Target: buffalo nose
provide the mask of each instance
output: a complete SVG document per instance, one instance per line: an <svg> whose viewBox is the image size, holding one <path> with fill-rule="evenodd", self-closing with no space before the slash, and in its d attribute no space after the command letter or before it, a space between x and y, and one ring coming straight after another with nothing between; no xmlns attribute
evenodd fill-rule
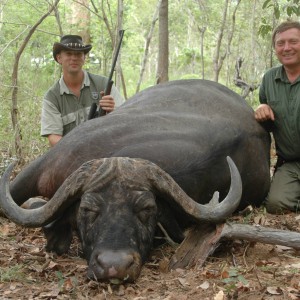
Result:
<svg viewBox="0 0 300 300"><path fill-rule="evenodd" d="M128 277L131 272L131 268L134 263L134 258L133 254L123 250L118 250L120 251L114 250L116 251L106 251L102 252L97 255L97 261L99 265L99 267L103 269L104 273L107 274L108 279L109 278L113 278L126 279L126 277Z"/></svg>

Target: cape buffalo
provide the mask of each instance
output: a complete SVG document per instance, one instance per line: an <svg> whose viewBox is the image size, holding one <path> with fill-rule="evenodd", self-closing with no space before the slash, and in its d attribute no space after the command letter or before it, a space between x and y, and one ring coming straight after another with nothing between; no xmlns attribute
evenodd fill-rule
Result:
<svg viewBox="0 0 300 300"><path fill-rule="evenodd" d="M88 276L97 280L109 279L136 280L151 248L157 222L161 223L168 234L174 241L182 241L185 229L196 222L221 222L234 211L250 204L257 206L261 204L269 188L269 151L270 141L269 134L255 121L252 110L243 98L221 84L204 80L180 80L154 86L135 95L123 105L110 114L84 123L65 136L58 144L28 166L9 184L9 178L13 166L9 167L1 179L0 203L7 216L16 223L30 227L44 227L47 244L46 249L60 254L68 251L72 238L72 229L77 228L84 254L88 262ZM222 203L216 204L215 191L219 192ZM49 198L47 202L39 198L27 199L39 196ZM25 202L27 209L20 207Z"/></svg>

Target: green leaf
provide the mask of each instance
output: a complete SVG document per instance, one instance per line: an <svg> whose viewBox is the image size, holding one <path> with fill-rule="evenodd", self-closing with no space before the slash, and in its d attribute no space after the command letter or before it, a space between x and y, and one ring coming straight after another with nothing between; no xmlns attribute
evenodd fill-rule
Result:
<svg viewBox="0 0 300 300"><path fill-rule="evenodd" d="M280 17L280 11L278 5L274 6L274 14L276 19L279 19Z"/></svg>
<svg viewBox="0 0 300 300"><path fill-rule="evenodd" d="M270 6L267 5L272 1L270 0L266 0L263 4L262 8L264 9L273 5L274 4L270 4Z"/></svg>
<svg viewBox="0 0 300 300"><path fill-rule="evenodd" d="M272 27L269 25L262 25L259 27L258 34L259 35L263 37L266 37L268 33L270 33L272 31Z"/></svg>
<svg viewBox="0 0 300 300"><path fill-rule="evenodd" d="M292 9L295 15L299 16L300 14L300 7L298 6L293 6Z"/></svg>
<svg viewBox="0 0 300 300"><path fill-rule="evenodd" d="M237 278L243 285L247 285L248 283L248 281L241 275L240 274Z"/></svg>
<svg viewBox="0 0 300 300"><path fill-rule="evenodd" d="M228 273L230 277L234 277L238 276L238 271L235 269L230 269Z"/></svg>
<svg viewBox="0 0 300 300"><path fill-rule="evenodd" d="M289 17L290 16L293 14L293 7L288 6L286 10Z"/></svg>

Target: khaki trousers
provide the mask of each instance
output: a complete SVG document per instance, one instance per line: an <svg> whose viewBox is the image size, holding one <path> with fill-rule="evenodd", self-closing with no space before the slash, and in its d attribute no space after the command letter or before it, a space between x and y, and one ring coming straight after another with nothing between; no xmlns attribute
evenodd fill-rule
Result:
<svg viewBox="0 0 300 300"><path fill-rule="evenodd" d="M270 190L265 203L267 211L271 213L279 213L287 211L292 211L300 214L300 162L296 162L287 162L278 168L273 177L271 183Z"/></svg>

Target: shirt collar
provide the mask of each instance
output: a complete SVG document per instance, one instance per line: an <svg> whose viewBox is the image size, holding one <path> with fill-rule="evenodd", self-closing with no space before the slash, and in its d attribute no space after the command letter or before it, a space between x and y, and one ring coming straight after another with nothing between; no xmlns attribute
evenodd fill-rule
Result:
<svg viewBox="0 0 300 300"><path fill-rule="evenodd" d="M286 83L290 83L290 82L288 78L285 70L282 64L277 70L275 76L275 80L277 81L279 80ZM294 83L293 81L293 84L300 81L300 75Z"/></svg>
<svg viewBox="0 0 300 300"><path fill-rule="evenodd" d="M285 71L283 65L281 65L277 70L275 76L275 80L278 81L276 80L281 80L283 82L289 82L289 80L288 79Z"/></svg>
<svg viewBox="0 0 300 300"><path fill-rule="evenodd" d="M63 79L63 75L62 75L59 81L60 89L60 93L61 95L64 94L64 93L69 94L71 93L69 89L65 83ZM90 86L90 80L88 74L86 70L83 70L84 74L84 77L81 89L85 86Z"/></svg>

